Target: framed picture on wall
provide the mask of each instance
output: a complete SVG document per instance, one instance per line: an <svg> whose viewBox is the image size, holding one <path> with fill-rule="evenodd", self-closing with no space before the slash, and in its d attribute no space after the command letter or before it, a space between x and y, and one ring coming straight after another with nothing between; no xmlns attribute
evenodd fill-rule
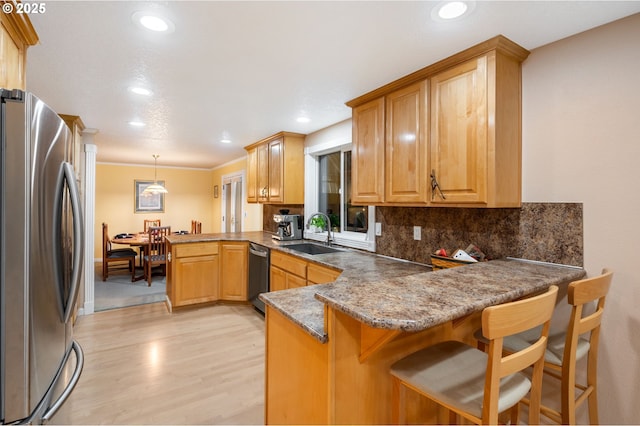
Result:
<svg viewBox="0 0 640 426"><path fill-rule="evenodd" d="M150 185L154 183L154 181L144 180L134 180L134 191L135 213L147 213L164 212L165 206L165 198L163 193L151 194L143 194L143 191ZM158 184L164 186L164 181L158 181Z"/></svg>

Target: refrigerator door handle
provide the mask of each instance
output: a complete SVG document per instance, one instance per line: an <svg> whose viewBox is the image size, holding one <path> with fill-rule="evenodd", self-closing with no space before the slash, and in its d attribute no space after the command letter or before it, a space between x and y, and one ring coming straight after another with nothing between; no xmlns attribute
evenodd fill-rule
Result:
<svg viewBox="0 0 640 426"><path fill-rule="evenodd" d="M42 415L42 423L46 424L56 413L68 398L79 380L84 364L84 354L78 342L74 340L72 344L72 348L76 356L76 366L69 382L60 396L54 403L50 405L46 412ZM69 351L66 356L62 367L63 369L69 359L70 351Z"/></svg>
<svg viewBox="0 0 640 426"><path fill-rule="evenodd" d="M63 163L64 173L69 189L73 218L73 234L74 238L73 249L73 257L71 283L71 287L64 311L64 324L70 320L79 290L79 286L81 278L83 246L83 224L79 194L75 178L75 173L71 164L67 162Z"/></svg>
<svg viewBox="0 0 640 426"><path fill-rule="evenodd" d="M69 191L68 190L73 218L73 252L72 267L69 292L67 296L67 300L64 300L64 276L60 270L62 261L62 254L58 245L54 245L55 252L56 250L54 267L56 271L54 275L58 286L58 295L59 311L62 322L66 324L70 320L79 289L79 284L81 277L83 246L84 239L79 194L75 179L75 175L72 164L64 161L61 166L57 182L56 198L54 208L54 229L53 241L58 242L62 240L62 215L61 217L63 195L65 188L65 180Z"/></svg>

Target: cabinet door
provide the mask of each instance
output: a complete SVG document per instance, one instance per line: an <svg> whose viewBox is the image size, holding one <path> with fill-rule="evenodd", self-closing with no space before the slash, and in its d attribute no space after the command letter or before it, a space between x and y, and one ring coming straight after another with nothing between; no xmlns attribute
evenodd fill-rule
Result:
<svg viewBox="0 0 640 426"><path fill-rule="evenodd" d="M254 203L258 202L258 157L257 148L253 148L247 151L247 203Z"/></svg>
<svg viewBox="0 0 640 426"><path fill-rule="evenodd" d="M286 279L287 289L297 288L302 287L306 287L307 283L306 279L290 273L286 273Z"/></svg>
<svg viewBox="0 0 640 426"><path fill-rule="evenodd" d="M264 145L260 145L256 148L257 152L257 197L259 202L267 202L269 199L269 146L265 143Z"/></svg>
<svg viewBox="0 0 640 426"><path fill-rule="evenodd" d="M269 203L280 203L284 202L283 184L284 182L284 142L283 137L270 142L268 145L269 153L269 174L268 193Z"/></svg>
<svg viewBox="0 0 640 426"><path fill-rule="evenodd" d="M275 291L284 290L287 288L286 279L286 275L287 275L285 271L279 268L271 266L270 271L270 291Z"/></svg>
<svg viewBox="0 0 640 426"><path fill-rule="evenodd" d="M423 81L389 94L386 99L386 134L385 167L386 179L385 202L393 203L426 204L428 200L428 190L426 126L428 122L427 101L427 82Z"/></svg>
<svg viewBox="0 0 640 426"><path fill-rule="evenodd" d="M221 299L225 300L246 301L247 297L248 273L248 247L247 243L237 243L229 242L221 244Z"/></svg>
<svg viewBox="0 0 640 426"><path fill-rule="evenodd" d="M0 59L0 87L14 89L25 89L24 76L25 72L24 68L25 64L25 53L21 46L14 41L5 25L5 19L9 19L5 14L0 25Z"/></svg>
<svg viewBox="0 0 640 426"><path fill-rule="evenodd" d="M464 63L431 77L431 96L432 108L430 158L430 171L435 177L442 193L436 190L429 195L432 204L476 203L481 204L487 202L487 140L488 134L487 111L487 61L485 56Z"/></svg>
<svg viewBox="0 0 640 426"><path fill-rule="evenodd" d="M173 262L172 268L175 268L175 300L171 302L175 306L180 306L217 300L219 283L218 279L219 265L219 259L218 255L210 255L208 256L203 256L180 258L175 258Z"/></svg>
<svg viewBox="0 0 640 426"><path fill-rule="evenodd" d="M354 108L352 114L353 143L352 148L352 204L368 204L383 203L384 197L384 98L380 98Z"/></svg>

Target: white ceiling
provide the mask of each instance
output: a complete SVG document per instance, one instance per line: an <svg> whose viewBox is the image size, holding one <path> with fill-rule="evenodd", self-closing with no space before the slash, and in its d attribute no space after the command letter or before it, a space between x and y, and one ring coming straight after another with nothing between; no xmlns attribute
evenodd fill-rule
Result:
<svg viewBox="0 0 640 426"><path fill-rule="evenodd" d="M478 1L468 18L446 23L431 20L431 9L439 2L369 1L170 1L154 2L104 1L47 1L45 14L30 16L41 42L28 50L27 87L58 112L80 116L87 127L97 129L98 162L153 164L152 154L159 154L158 165L211 168L245 156L244 146L282 130L307 134L350 117L351 112L344 102L500 33L529 50L640 11L640 1ZM132 23L132 13L156 8L176 24L172 34L151 33ZM128 92L127 88L138 82L147 85L155 94L148 99ZM147 122L145 128L133 128L127 123L135 119ZM295 121L302 113L312 120L304 125ZM218 141L225 135L234 141L226 146Z"/></svg>

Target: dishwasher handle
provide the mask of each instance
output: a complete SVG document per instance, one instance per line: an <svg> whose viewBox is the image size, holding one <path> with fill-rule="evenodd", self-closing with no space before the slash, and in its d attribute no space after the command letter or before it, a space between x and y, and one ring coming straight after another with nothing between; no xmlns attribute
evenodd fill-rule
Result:
<svg viewBox="0 0 640 426"><path fill-rule="evenodd" d="M249 248L249 250L250 254L261 257L266 258L268 255L268 250L261 250L256 248L259 246L254 246L252 243Z"/></svg>

